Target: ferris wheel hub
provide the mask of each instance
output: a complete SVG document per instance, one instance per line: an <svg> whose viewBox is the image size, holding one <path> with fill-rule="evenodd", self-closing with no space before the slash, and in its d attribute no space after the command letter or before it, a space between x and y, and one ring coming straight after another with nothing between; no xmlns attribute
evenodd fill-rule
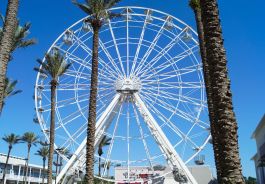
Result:
<svg viewBox="0 0 265 184"><path fill-rule="evenodd" d="M117 92L123 94L132 94L140 91L142 86L141 83L140 79L138 77L132 76L134 77L123 78L119 78L115 83L115 87Z"/></svg>

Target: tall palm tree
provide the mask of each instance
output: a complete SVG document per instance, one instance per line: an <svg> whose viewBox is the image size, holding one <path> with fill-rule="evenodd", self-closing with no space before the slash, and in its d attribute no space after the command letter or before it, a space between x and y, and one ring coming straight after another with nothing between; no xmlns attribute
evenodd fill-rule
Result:
<svg viewBox="0 0 265 184"><path fill-rule="evenodd" d="M22 90L15 90L15 88L17 84L18 81L16 80L12 81L8 78L6 78L5 81L3 96L3 99L2 106L0 106L0 115L1 115L3 108L5 104L6 99L17 94L22 92Z"/></svg>
<svg viewBox="0 0 265 184"><path fill-rule="evenodd" d="M3 27L3 35L0 44L0 107L2 107L3 97L4 88L6 75L8 61L10 60L10 56L12 49L13 45L14 35L16 30L17 22L17 17L19 2L19 0L8 0L8 4L7 6L5 23Z"/></svg>
<svg viewBox="0 0 265 184"><path fill-rule="evenodd" d="M20 136L16 135L12 133L10 135L6 135L2 138L8 145L8 152L6 162L4 166L4 170L3 174L2 183L5 183L6 170L8 163L11 151L14 145L20 142Z"/></svg>
<svg viewBox="0 0 265 184"><path fill-rule="evenodd" d="M103 147L110 145L111 138L108 138L105 134L104 136L100 142L98 148L98 156L99 154L98 163L98 175L101 176L101 157L103 153Z"/></svg>
<svg viewBox="0 0 265 184"><path fill-rule="evenodd" d="M35 146L36 146L39 141L39 140L38 136L34 135L36 134L32 132L28 132L24 133L24 134L21 139L22 141L23 142L27 144L27 154L26 165L25 169L26 167L26 172L24 176L24 183L28 182L27 181L28 173L28 166L30 157L30 153L32 145Z"/></svg>
<svg viewBox="0 0 265 184"><path fill-rule="evenodd" d="M217 132L215 130L214 114L213 105L212 94L211 85L211 81L209 73L209 65L207 61L206 54L203 25L202 21L200 4L199 0L190 0L189 2L189 6L190 6L194 13L196 22L198 35L200 48L201 57L203 66L203 70L205 85L206 90L208 107L210 123L211 127L211 131L215 131L216 132L212 135L216 135L212 137L212 139L213 147L215 155L215 162L217 173L220 174L220 169L218 161L219 161L218 156L218 142L217 140L218 136L216 136Z"/></svg>
<svg viewBox="0 0 265 184"><path fill-rule="evenodd" d="M93 38L92 61L92 68L91 75L90 94L89 102L88 121L87 133L86 156L86 169L85 182L90 184L94 183L94 150L96 118L97 91L98 83L98 58L99 36L99 31L104 22L111 18L116 16L116 15L106 11L108 9L115 5L115 4L121 0L86 0L84 4L81 4L73 0L73 3L79 7L79 8L90 16L86 21L90 23L92 27L93 31Z"/></svg>
<svg viewBox="0 0 265 184"><path fill-rule="evenodd" d="M56 99L55 101L56 95L56 89L59 84L58 82L58 78L64 74L71 65L72 64L68 63L64 60L64 56L61 55L59 51L54 52L54 53L45 55L45 60L43 63L40 59L36 61L42 66L38 68L36 67L33 69L48 76L50 76L51 80L50 82L51 94L51 105L50 124L50 128L49 135L50 133L49 142L49 148L48 167L48 184L52 184L52 167L53 163L54 145L55 122L55 105Z"/></svg>
<svg viewBox="0 0 265 184"><path fill-rule="evenodd" d="M201 9L206 51L206 56L209 66L209 71L211 82L212 95L215 127L211 132L213 137L218 137L218 154L218 162L221 172L218 181L221 184L239 184L244 183L244 179L242 175L242 169L239 155L238 138L237 130L238 128L232 102L232 94L230 86L230 80L228 76L227 62L221 27L217 0L200 0L200 5Z"/></svg>
<svg viewBox="0 0 265 184"><path fill-rule="evenodd" d="M36 155L41 156L43 161L43 167L42 180L42 184L44 184L45 174L44 175L46 165L46 161L49 154L49 148L46 146L41 147L39 150L38 149Z"/></svg>

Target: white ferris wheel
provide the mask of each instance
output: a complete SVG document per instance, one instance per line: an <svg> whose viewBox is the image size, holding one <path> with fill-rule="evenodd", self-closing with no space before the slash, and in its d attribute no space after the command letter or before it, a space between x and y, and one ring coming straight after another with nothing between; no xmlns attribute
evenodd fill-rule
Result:
<svg viewBox="0 0 265 184"><path fill-rule="evenodd" d="M152 180L162 178L173 171L189 183L196 183L187 168L187 164L206 146L210 138L204 83L196 31L182 21L168 14L152 9L137 7L118 7L108 10L124 16L106 21L100 31L99 50L99 78L97 104L97 116L95 150L95 176L108 181L119 182L135 182L139 180L132 171L137 167L148 168L149 173L155 172L156 166L167 166L171 171L148 178ZM58 175L56 182L76 172L80 173L85 170L85 153L86 133L90 84L92 44L92 30L85 17L71 26L62 33L51 46L48 52L59 52L65 56L65 60L72 63L71 67L64 76L60 77L57 91L56 106L55 148L69 149L73 156L68 157L58 152L64 160L63 168ZM50 98L50 78L38 73L35 90L35 103L38 120L43 133L48 141L49 138ZM99 156L97 150L100 142L105 135L109 140L109 145L103 148L103 154ZM118 169L122 169L127 174L122 181L115 176ZM99 176L98 167L102 167ZM101 164L97 163L100 157Z"/></svg>

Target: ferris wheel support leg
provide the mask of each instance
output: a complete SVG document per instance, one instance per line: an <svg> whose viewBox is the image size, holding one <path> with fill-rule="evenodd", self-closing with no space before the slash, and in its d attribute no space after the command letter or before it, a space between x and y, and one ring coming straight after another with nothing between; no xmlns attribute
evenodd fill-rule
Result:
<svg viewBox="0 0 265 184"><path fill-rule="evenodd" d="M138 93L134 94L135 103L139 110L139 111L147 125L151 133L158 145L161 151L164 153L167 160L174 172L174 169L177 169L177 172L182 172L186 178L187 179L187 183L192 184L197 184L196 180L194 178L186 166L184 162L183 162L178 154L160 127L152 115L149 111L145 104L140 97Z"/></svg>
<svg viewBox="0 0 265 184"><path fill-rule="evenodd" d="M95 148L97 147L103 136L104 131L107 129L111 122L115 114L117 108L119 108L121 104L120 101L121 94L117 94L109 105L101 116L97 122L96 126L95 139ZM85 156L86 141L87 139L85 138L79 146L75 152L70 159L63 168L62 170L57 177L57 181L56 184L60 182L60 181L67 173L70 169L74 169L77 168L78 165L82 164Z"/></svg>

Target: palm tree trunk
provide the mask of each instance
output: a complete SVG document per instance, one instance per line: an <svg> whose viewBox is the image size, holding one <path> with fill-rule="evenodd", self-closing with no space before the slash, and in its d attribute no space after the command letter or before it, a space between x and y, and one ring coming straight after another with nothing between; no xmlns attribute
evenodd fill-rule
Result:
<svg viewBox="0 0 265 184"><path fill-rule="evenodd" d="M58 165L59 159L59 155L60 154L56 153L56 169L55 173L56 171L55 182L56 183L58 171Z"/></svg>
<svg viewBox="0 0 265 184"><path fill-rule="evenodd" d="M201 13L201 8L198 6L194 6L196 7L192 7L192 8L194 12L196 21L198 36L199 40L201 57L203 65L203 70L205 85L206 90L208 107L210 124L211 128L211 134L216 136L212 136L215 161L216 168L217 172L217 175L220 174L220 167L218 161L219 161L218 156L218 144L217 137L218 139L217 133L215 130L215 125L216 123L214 121L215 117L213 107L212 93L211 86L211 81L209 71L209 65L207 61L206 54L205 42L204 37L204 33L202 20Z"/></svg>
<svg viewBox="0 0 265 184"><path fill-rule="evenodd" d="M3 176L2 181L3 184L5 184L5 182L6 170L8 163L9 159L12 147L13 146L9 146L7 157L6 162L4 168Z"/></svg>
<svg viewBox="0 0 265 184"><path fill-rule="evenodd" d="M8 62L10 58L10 56L12 49L14 37L15 32L17 24L17 15L19 3L19 0L8 0L8 2L5 19L5 23L3 29L3 36L0 45L0 106L2 109L3 105L3 98L5 81L7 69Z"/></svg>
<svg viewBox="0 0 265 184"><path fill-rule="evenodd" d="M59 174L61 172L62 164L62 157L60 155L60 159L59 170Z"/></svg>
<svg viewBox="0 0 265 184"><path fill-rule="evenodd" d="M98 162L99 162L98 165L98 175L101 176L101 155L99 155Z"/></svg>
<svg viewBox="0 0 265 184"><path fill-rule="evenodd" d="M53 79L50 84L51 84L51 107L50 130L50 139L49 148L48 165L48 184L52 184L52 170L53 162L54 146L54 142L55 118L55 103L56 93L57 81Z"/></svg>
<svg viewBox="0 0 265 184"><path fill-rule="evenodd" d="M94 31L93 38L93 46L92 63L91 84L90 92L89 105L88 123L87 132L86 156L86 168L85 183L88 184L94 184L94 146L95 138L96 118L96 111L97 97L98 77L98 52L99 32L100 26L98 22L95 20L92 24L93 30Z"/></svg>
<svg viewBox="0 0 265 184"><path fill-rule="evenodd" d="M45 166L46 158L43 158L43 167L42 180L42 184L44 184L45 174Z"/></svg>
<svg viewBox="0 0 265 184"><path fill-rule="evenodd" d="M212 137L218 137L217 142L218 140L217 158L221 173L219 173L220 177L218 178L219 184L241 184L245 183L243 178L239 154L238 139L237 131L238 127L233 109L232 99L232 95L230 87L230 81L228 77L226 53L224 47L218 7L217 0L200 0L202 15L203 26L205 35L205 39L206 55L209 66L209 72L211 81L211 85L214 115L215 128L212 132Z"/></svg>
<svg viewBox="0 0 265 184"><path fill-rule="evenodd" d="M23 183L27 183L28 171L28 167L30 155L30 151L31 147L29 144L28 149L27 157L26 166L26 174L24 180L25 182Z"/></svg>

